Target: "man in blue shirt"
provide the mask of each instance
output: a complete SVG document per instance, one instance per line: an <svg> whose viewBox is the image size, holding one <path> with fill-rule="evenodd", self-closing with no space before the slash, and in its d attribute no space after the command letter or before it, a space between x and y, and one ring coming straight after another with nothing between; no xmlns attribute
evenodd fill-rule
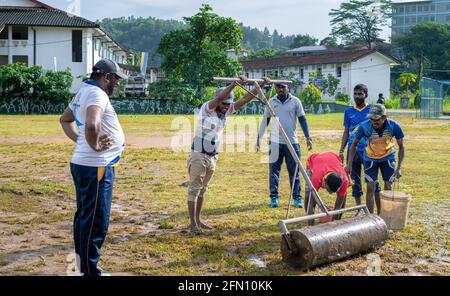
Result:
<svg viewBox="0 0 450 296"><path fill-rule="evenodd" d="M346 109L344 115L344 126L345 128L342 137L341 145L339 153L342 162L344 162L344 153L348 141L347 160L348 163L348 155L355 136L356 131L358 130L361 122L366 121L371 105L367 104L366 100L368 96L368 89L366 85L362 84L359 84L354 87L353 96L355 105ZM365 139L363 138L358 145L352 165L352 171L351 178L354 182L352 189L352 195L355 199L356 205L361 205L361 197L363 194L361 176L361 169L363 166L363 156L366 145ZM376 189L375 194L377 195L376 199L379 199L379 192L381 191L379 182L376 182Z"/></svg>
<svg viewBox="0 0 450 296"><path fill-rule="evenodd" d="M380 170L384 181L384 190L391 190L394 179L402 177L401 169L405 154L405 149L403 141L404 135L400 125L395 121L386 117L386 108L381 104L376 104L372 106L368 115L369 120L362 122L359 129L356 132L349 154L348 165L345 170L350 174L352 173L352 163L359 143L361 139L365 138L367 143L364 156L365 180L367 184L366 204L370 212L373 213L374 207L374 201L375 183L378 178L378 170ZM396 169L396 161L395 157L396 153L394 137L399 147L398 164ZM380 200L375 200L377 205L377 212L379 215L380 209Z"/></svg>

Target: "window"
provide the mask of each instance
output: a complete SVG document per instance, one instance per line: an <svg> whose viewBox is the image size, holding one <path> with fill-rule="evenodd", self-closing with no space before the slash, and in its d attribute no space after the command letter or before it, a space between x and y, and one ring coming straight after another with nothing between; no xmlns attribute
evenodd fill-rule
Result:
<svg viewBox="0 0 450 296"><path fill-rule="evenodd" d="M450 22L450 15L446 15L446 21L449 22Z"/></svg>
<svg viewBox="0 0 450 296"><path fill-rule="evenodd" d="M0 66L7 65L8 63L8 56L6 55L0 55Z"/></svg>
<svg viewBox="0 0 450 296"><path fill-rule="evenodd" d="M431 16L429 17L430 21L434 22L435 20L435 16Z"/></svg>
<svg viewBox="0 0 450 296"><path fill-rule="evenodd" d="M342 77L342 66L338 66L336 70L336 76L338 77Z"/></svg>
<svg viewBox="0 0 450 296"><path fill-rule="evenodd" d="M401 25L405 24L404 23L404 17L397 17L392 19L392 24Z"/></svg>
<svg viewBox="0 0 450 296"><path fill-rule="evenodd" d="M405 12L404 11L404 7L400 7L398 11L401 13Z"/></svg>
<svg viewBox="0 0 450 296"><path fill-rule="evenodd" d="M300 79L304 79L304 68L300 68Z"/></svg>
<svg viewBox="0 0 450 296"><path fill-rule="evenodd" d="M28 56L19 55L17 56L13 56L13 63L23 63L27 65L28 65Z"/></svg>
<svg viewBox="0 0 450 296"><path fill-rule="evenodd" d="M28 27L24 26L13 26L12 29L12 39L17 40L28 40Z"/></svg>
<svg viewBox="0 0 450 296"><path fill-rule="evenodd" d="M95 39L94 44L94 46L95 50L99 51L101 48L101 41L99 39Z"/></svg>
<svg viewBox="0 0 450 296"><path fill-rule="evenodd" d="M82 31L80 30L73 30L72 33L72 62L82 62Z"/></svg>
<svg viewBox="0 0 450 296"><path fill-rule="evenodd" d="M3 30L0 33L0 39L8 39L8 28L6 25Z"/></svg>
<svg viewBox="0 0 450 296"><path fill-rule="evenodd" d="M405 24L415 24L416 22L416 17L414 16L409 16L411 17L406 17L405 20Z"/></svg>
<svg viewBox="0 0 450 296"><path fill-rule="evenodd" d="M416 11L416 7L415 5L413 6L406 6L406 7L405 9L406 13L415 13ZM428 11L428 6L427 9L426 11Z"/></svg>

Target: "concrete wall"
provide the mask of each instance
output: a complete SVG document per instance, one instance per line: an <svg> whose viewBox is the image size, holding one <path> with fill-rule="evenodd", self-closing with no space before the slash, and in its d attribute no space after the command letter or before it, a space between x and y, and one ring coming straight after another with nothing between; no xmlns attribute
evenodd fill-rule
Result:
<svg viewBox="0 0 450 296"><path fill-rule="evenodd" d="M370 102L375 103L378 98L378 93L383 93L385 98L388 99L390 94L390 64L380 53L374 53L356 61L351 64L350 81L351 88L353 88L356 84L363 83L367 85L369 93L368 100Z"/></svg>

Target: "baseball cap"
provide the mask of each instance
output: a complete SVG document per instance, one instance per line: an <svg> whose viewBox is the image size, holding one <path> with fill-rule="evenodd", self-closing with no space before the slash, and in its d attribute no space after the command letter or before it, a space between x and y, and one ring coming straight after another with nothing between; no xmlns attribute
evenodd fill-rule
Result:
<svg viewBox="0 0 450 296"><path fill-rule="evenodd" d="M276 83L275 86L282 86L289 87L289 84L284 82L279 82L281 83Z"/></svg>
<svg viewBox="0 0 450 296"><path fill-rule="evenodd" d="M230 92L229 96L222 101L224 103L230 104L234 102L234 92L232 92L234 91ZM215 97L217 97L220 93L226 89L226 87L221 87L217 89L215 93Z"/></svg>
<svg viewBox="0 0 450 296"><path fill-rule="evenodd" d="M93 68L93 72L97 73L101 73L108 74L108 73L115 74L122 79L128 79L127 75L123 73L121 69L117 63L109 59L102 59L95 64Z"/></svg>
<svg viewBox="0 0 450 296"><path fill-rule="evenodd" d="M367 118L376 120L386 115L386 109L384 105L380 104L373 104L371 108L368 115L367 114Z"/></svg>

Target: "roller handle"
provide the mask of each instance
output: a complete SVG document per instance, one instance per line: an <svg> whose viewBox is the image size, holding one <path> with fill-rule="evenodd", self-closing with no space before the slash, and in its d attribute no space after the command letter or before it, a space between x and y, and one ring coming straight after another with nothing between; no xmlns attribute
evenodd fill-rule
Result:
<svg viewBox="0 0 450 296"><path fill-rule="evenodd" d="M289 219L279 221L278 225L283 235L284 234L288 234L289 232L286 225L289 224L316 219L327 216L332 215L341 214L346 212L364 210L365 214L369 214L369 212L366 205L360 205L358 206L330 211L328 213L324 213L324 212L316 214L300 217Z"/></svg>
<svg viewBox="0 0 450 296"><path fill-rule="evenodd" d="M222 82L229 83L234 82L238 82L241 80L238 78L218 77L213 77L213 81L216 82ZM271 80L272 83L277 84L279 83L292 84L292 81L288 80ZM253 83L255 82L260 83L265 81L262 79L248 79L247 82L249 83Z"/></svg>

